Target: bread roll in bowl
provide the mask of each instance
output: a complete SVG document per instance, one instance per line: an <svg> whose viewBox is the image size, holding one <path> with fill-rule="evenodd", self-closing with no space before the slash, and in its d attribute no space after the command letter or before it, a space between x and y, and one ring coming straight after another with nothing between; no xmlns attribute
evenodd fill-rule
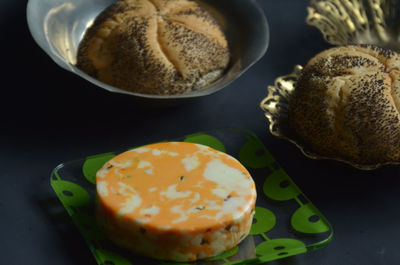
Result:
<svg viewBox="0 0 400 265"><path fill-rule="evenodd" d="M118 88L145 94L168 95L184 93L199 89L211 83L220 77L228 65L230 57L227 41L215 18L206 10L194 1L184 0L120 0L101 13L88 30L80 44L77 59L77 66L85 72L97 79Z"/></svg>
<svg viewBox="0 0 400 265"><path fill-rule="evenodd" d="M287 119L288 125L293 134L294 140L303 146L307 150L320 156L342 160L358 165L368 165L392 163L400 162L400 55L393 51L370 45L359 45L337 47L323 51L311 59L304 68L290 100Z"/></svg>

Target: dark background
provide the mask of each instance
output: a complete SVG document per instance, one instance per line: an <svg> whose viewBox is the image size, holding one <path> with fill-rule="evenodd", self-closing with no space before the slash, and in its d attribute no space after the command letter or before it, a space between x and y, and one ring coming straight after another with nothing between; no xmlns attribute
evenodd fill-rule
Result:
<svg viewBox="0 0 400 265"><path fill-rule="evenodd" d="M400 264L400 186L399 167L388 167L370 172L363 172L335 162L310 160L306 158L292 145L269 134L265 117L258 104L266 95L266 86L273 83L275 77L291 72L295 64L303 64L316 53L331 46L324 42L320 33L305 23L307 0L258 0L269 20L271 41L266 55L238 80L220 92L184 105L150 111L136 106L130 96L109 93L60 68L34 43L26 24L26 0L0 0L2 80L0 102L0 264L14 265L25 264L92 264L96 264L84 241L64 211L58 211L60 205L49 185L49 177L52 169L62 162L95 154L212 129L231 126L251 130L260 138L290 176L330 221L334 230L334 240L323 249L274 262L269 264L306 265L391 265Z"/></svg>

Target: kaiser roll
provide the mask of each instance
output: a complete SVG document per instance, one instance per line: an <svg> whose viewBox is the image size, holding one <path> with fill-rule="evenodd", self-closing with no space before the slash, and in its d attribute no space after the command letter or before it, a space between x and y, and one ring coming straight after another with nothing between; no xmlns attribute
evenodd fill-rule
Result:
<svg viewBox="0 0 400 265"><path fill-rule="evenodd" d="M385 163L400 162L400 56L396 52L370 45L336 47L323 51L311 59L304 68L295 88L288 112L288 126L294 134L295 141L303 145L308 150L321 156L343 160L359 165L371 165L379 163Z"/></svg>
<svg viewBox="0 0 400 265"><path fill-rule="evenodd" d="M93 24L88 30L80 44L77 57L77 66L85 72L103 82L119 88L140 93L164 95L184 93L198 89L214 81L221 76L229 61L230 55L227 41L216 20L210 13L194 1L184 0L120 0L109 7L96 18Z"/></svg>

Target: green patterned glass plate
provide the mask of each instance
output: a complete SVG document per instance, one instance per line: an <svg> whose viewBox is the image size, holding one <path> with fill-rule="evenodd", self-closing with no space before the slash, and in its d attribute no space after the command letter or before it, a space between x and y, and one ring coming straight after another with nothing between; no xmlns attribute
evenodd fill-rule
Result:
<svg viewBox="0 0 400 265"><path fill-rule="evenodd" d="M236 247L212 258L191 263L197 265L232 265L257 264L307 252L327 245L332 239L333 231L328 221L306 197L274 159L261 142L253 133L239 129L222 129L203 133L198 133L172 140L199 143L227 153L237 158L250 172L256 184L258 196L255 217L249 236ZM117 152L105 153L66 163L60 165L53 170L50 181L53 189L84 238L99 265L121 265L140 264L159 265L186 264L182 263L164 262L135 255L117 247L107 240L97 227L94 217L95 173L105 162L124 150Z"/></svg>

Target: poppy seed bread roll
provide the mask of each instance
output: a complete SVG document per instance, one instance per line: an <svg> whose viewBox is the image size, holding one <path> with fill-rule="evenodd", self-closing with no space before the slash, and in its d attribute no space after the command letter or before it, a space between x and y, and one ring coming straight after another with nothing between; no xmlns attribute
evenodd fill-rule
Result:
<svg viewBox="0 0 400 265"><path fill-rule="evenodd" d="M337 47L322 52L310 60L304 68L295 88L288 112L288 124L297 142L303 144L306 149L321 156L343 160L359 165L373 165L379 163L400 162L400 55L392 51L370 45L351 46Z"/></svg>
<svg viewBox="0 0 400 265"><path fill-rule="evenodd" d="M85 72L103 82L122 89L140 93L161 95L178 94L193 91L211 83L221 76L229 62L230 55L227 41L215 18L206 10L193 1L185 0L120 0L101 13L88 30L80 44L77 59L77 66Z"/></svg>

